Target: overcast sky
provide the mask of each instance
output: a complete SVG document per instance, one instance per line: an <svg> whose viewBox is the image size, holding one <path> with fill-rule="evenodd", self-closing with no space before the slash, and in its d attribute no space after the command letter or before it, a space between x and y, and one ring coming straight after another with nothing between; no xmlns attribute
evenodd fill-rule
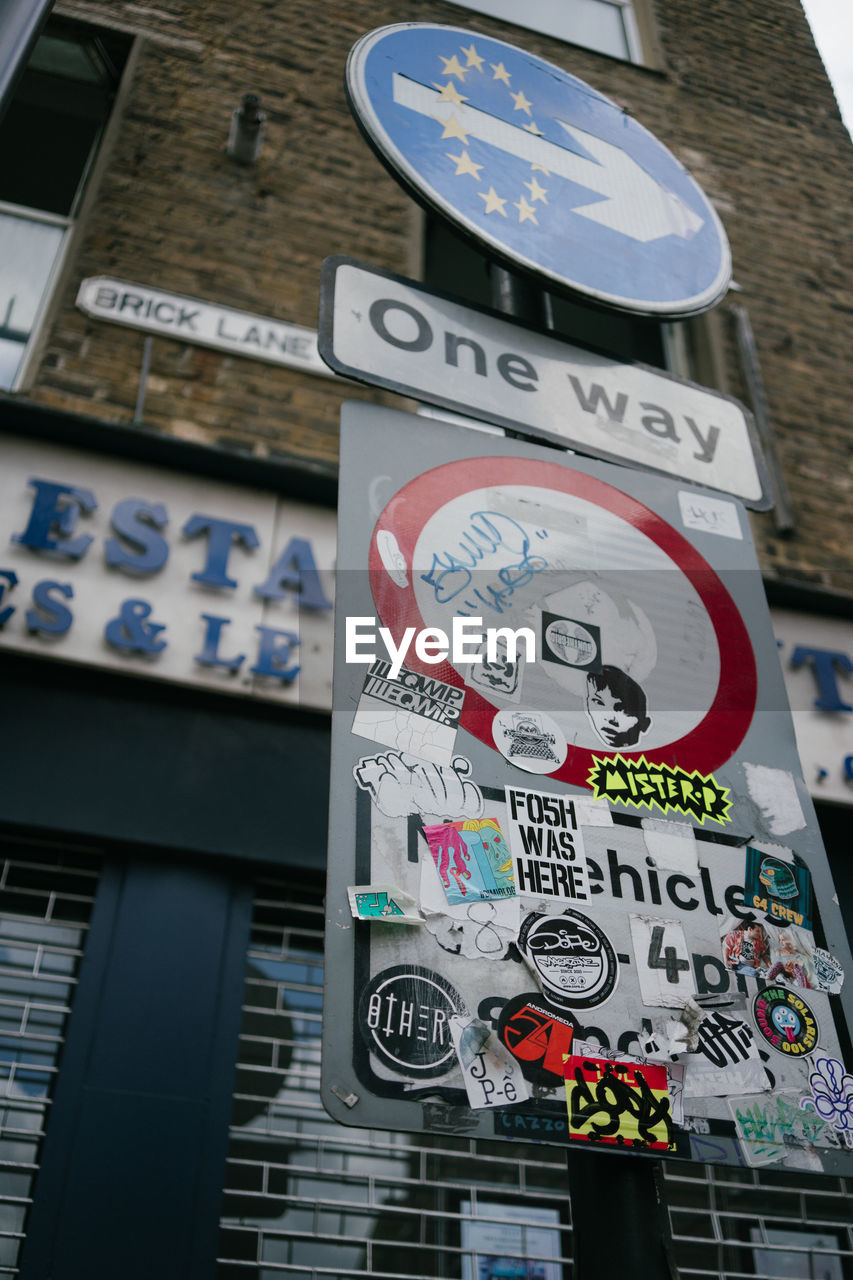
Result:
<svg viewBox="0 0 853 1280"><path fill-rule="evenodd" d="M853 134L853 0L802 0L817 45L834 88L844 120L849 131Z"/></svg>

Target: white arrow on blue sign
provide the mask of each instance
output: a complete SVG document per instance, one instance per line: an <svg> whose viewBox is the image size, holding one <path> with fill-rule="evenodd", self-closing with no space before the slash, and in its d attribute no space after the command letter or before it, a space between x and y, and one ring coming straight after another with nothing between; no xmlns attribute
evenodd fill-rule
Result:
<svg viewBox="0 0 853 1280"><path fill-rule="evenodd" d="M505 43L455 27L408 22L374 30L355 44L347 65L347 85L354 114L381 158L419 197L502 260L543 277L545 281L622 310L661 317L690 315L709 308L724 295L731 277L730 253L724 230L710 202L677 159L657 139L610 100L556 66Z"/></svg>

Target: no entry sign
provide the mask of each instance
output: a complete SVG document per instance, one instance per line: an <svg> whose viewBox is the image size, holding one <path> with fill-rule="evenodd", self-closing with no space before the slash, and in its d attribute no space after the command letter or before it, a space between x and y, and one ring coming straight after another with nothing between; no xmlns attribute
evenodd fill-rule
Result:
<svg viewBox="0 0 853 1280"><path fill-rule="evenodd" d="M853 1143L853 1084L843 1057L850 957L811 803L802 781L782 679L743 507L708 491L515 442L489 438L487 453L476 433L361 404L344 408L327 940L329 963L323 1068L325 1105L338 1120L359 1125L614 1147L639 1154L847 1172Z"/></svg>

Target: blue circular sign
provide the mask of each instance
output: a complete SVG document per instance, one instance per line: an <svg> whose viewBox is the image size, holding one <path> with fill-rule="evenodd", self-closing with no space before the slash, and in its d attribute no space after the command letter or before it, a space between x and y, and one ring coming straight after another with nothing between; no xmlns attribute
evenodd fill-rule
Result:
<svg viewBox="0 0 853 1280"><path fill-rule="evenodd" d="M732 272L726 235L713 207L683 166L657 139L610 100L554 65L503 42L455 27L405 22L366 34L352 49L347 65L347 85L353 112L381 159L417 196L500 259L560 286L620 310L661 317L690 315L709 308L725 294Z"/></svg>

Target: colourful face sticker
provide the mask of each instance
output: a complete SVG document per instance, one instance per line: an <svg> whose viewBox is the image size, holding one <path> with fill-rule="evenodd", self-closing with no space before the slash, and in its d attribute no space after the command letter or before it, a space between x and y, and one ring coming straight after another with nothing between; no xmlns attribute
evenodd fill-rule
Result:
<svg viewBox="0 0 853 1280"><path fill-rule="evenodd" d="M753 1017L760 1036L778 1052L790 1057L804 1057L812 1054L817 1047L819 1034L817 1019L810 1006L797 991L780 986L768 986L755 997L753 1004Z"/></svg>

